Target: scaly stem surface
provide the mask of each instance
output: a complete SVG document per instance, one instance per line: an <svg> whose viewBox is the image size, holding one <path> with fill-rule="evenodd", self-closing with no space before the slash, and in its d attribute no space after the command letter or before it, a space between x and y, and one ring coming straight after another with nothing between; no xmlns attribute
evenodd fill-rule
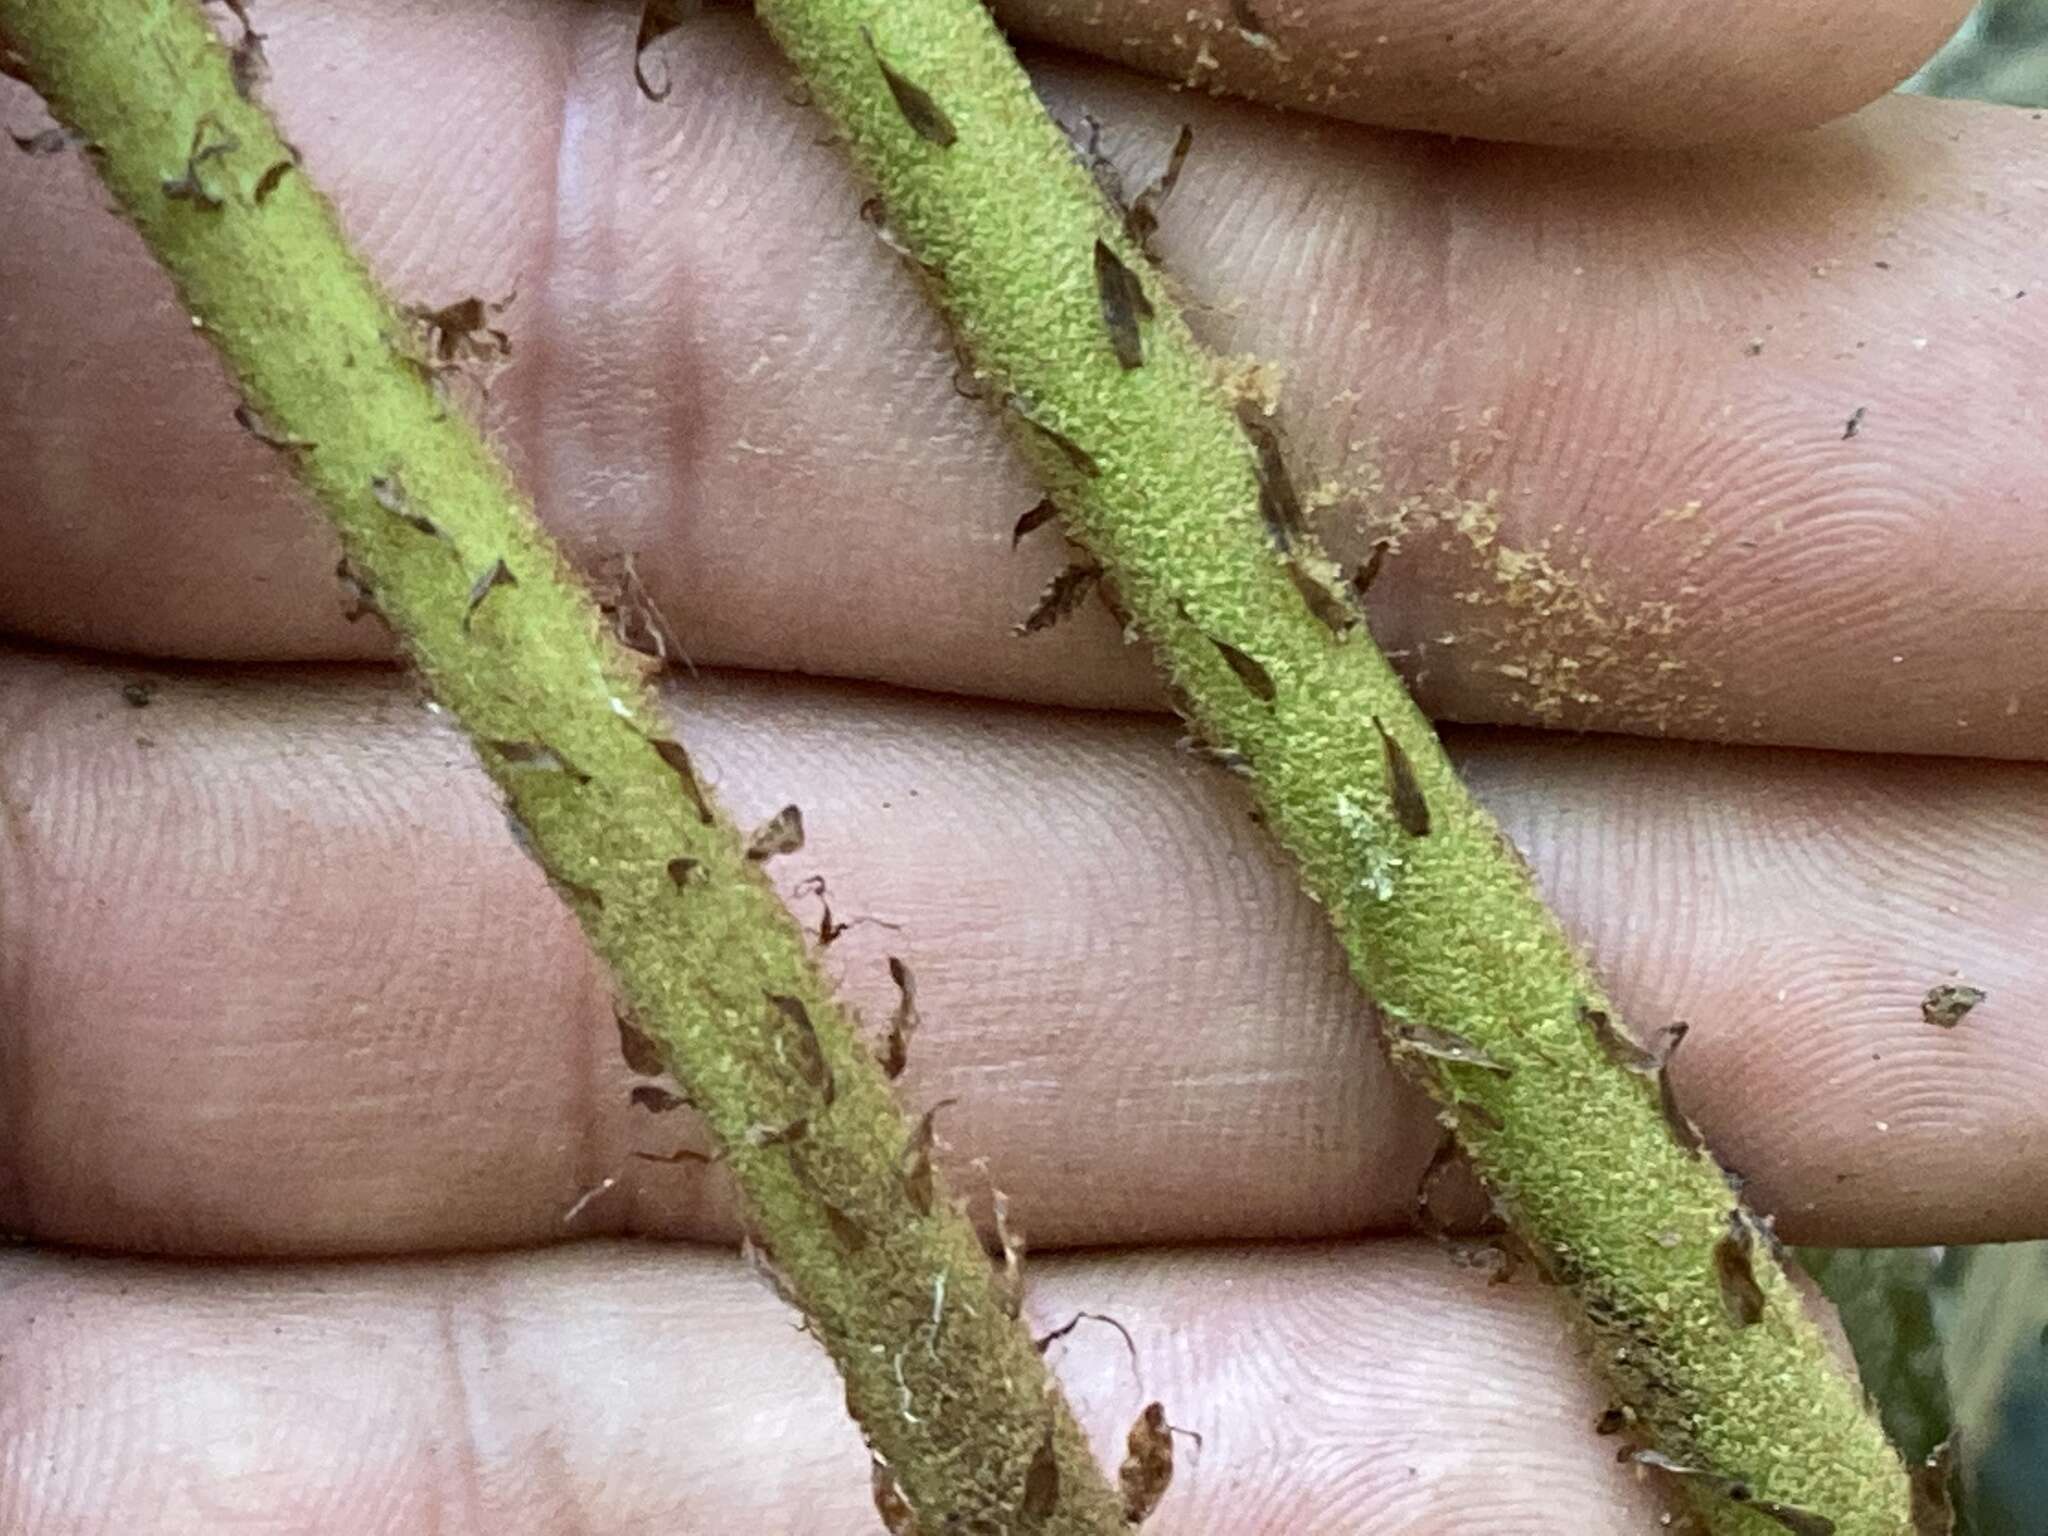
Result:
<svg viewBox="0 0 2048 1536"><path fill-rule="evenodd" d="M777 1273L844 1375L849 1406L905 1496L930 1531L1016 1530L1094 1536L1123 1530L1122 1503L1102 1477L972 1228L929 1172L929 1136L906 1120L870 1053L810 962L804 937L731 827L711 806L644 681L476 431L438 394L415 323L378 290L260 106L240 93L229 54L191 0L0 0L0 63L29 81L86 149L116 201L172 277L195 326L214 343L247 401L248 425L289 459L341 535L349 577L394 628L432 693L470 734L538 858L608 964L644 1035L624 1035L630 1060L652 1040L711 1130Z"/></svg>
<svg viewBox="0 0 2048 1536"><path fill-rule="evenodd" d="M977 0L759 0L758 10L880 194L877 214L922 273L980 378L1117 602L1146 638L1197 730L1246 774L1259 811L1329 915L1359 981L1380 1008L1391 1053L1427 1087L1503 1215L1575 1303L1639 1445L1690 1489L1713 1530L1896 1536L1910 1528L1906 1477L1852 1380L1835 1364L1760 1224L1741 1210L1727 1178L1669 1104L1662 1052L1631 1041L1513 848L1458 781L1429 726L1363 627L1348 620L1342 584L1301 526L1277 455L1248 428L1140 247L1143 231L1105 198Z"/></svg>

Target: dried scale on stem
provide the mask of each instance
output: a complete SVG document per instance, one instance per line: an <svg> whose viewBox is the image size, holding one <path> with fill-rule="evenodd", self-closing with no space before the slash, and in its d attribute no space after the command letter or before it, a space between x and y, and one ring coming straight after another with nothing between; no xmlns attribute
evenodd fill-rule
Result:
<svg viewBox="0 0 2048 1536"><path fill-rule="evenodd" d="M1263 820L1294 857L1383 1017L1389 1053L1427 1088L1504 1220L1572 1303L1617 1400L1624 1456L1681 1488L1713 1531L1902 1536L1915 1527L1905 1471L1804 1309L1765 1224L1749 1213L1672 1099L1666 1070L1673 1034L1648 1044L1630 1035L1538 894L1521 858L1458 781L1432 731L1357 618L1369 572L1345 582L1310 536L1273 430L1230 397L1147 258L1157 196L1117 207L1036 99L1021 69L978 0L759 0L757 8L876 191L868 216L909 259L950 320L958 347L1043 481L1098 587L1149 640L1205 751L1245 777Z"/></svg>
<svg viewBox="0 0 2048 1536"><path fill-rule="evenodd" d="M799 924L777 899L761 865L802 840L801 816L791 807L746 842L717 810L659 709L640 663L619 644L479 435L437 392L443 349L420 334L467 328L509 346L477 313L399 308L378 290L257 101L249 41L230 51L191 0L0 0L0 64L35 87L87 154L243 391L242 424L286 459L341 534L344 581L361 607L388 621L434 696L469 734L509 805L519 834L611 968L623 1002L620 1047L635 1072L671 1071L743 1192L763 1262L841 1369L849 1407L874 1448L876 1510L892 1529L1095 1536L1126 1530L1125 1497L1099 1470L1018 1314L1013 1257L1000 1275L932 1168L932 1116L905 1117L872 1050L813 966ZM898 1073L912 1022L909 971L896 968L906 1003L881 1050ZM676 1107L658 1088L640 1102Z"/></svg>

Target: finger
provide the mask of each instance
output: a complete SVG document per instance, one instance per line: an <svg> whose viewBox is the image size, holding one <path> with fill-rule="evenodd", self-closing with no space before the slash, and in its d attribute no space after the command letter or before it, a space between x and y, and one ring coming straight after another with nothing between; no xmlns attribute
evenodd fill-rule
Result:
<svg viewBox="0 0 2048 1536"><path fill-rule="evenodd" d="M1001 0L997 16L1024 35L1110 58L1194 88L1245 95L1279 105L1388 127L1555 144L1690 144L1803 129L1856 109L1897 85L1926 61L1955 30L1970 7L1953 0L1856 10L1833 4L1782 5L1725 3L1680 7L1644 0L1600 7L1484 5L1450 12L1436 5L1219 0L1192 9L1181 0Z"/></svg>
<svg viewBox="0 0 2048 1536"><path fill-rule="evenodd" d="M793 1316L726 1254L583 1244L554 1254L424 1264L249 1270L155 1266L19 1253L0 1255L0 1329L11 1342L0 1390L0 1514L7 1528L61 1536L125 1529L321 1536L742 1529L820 1536L870 1528L869 1463L823 1354L792 1326ZM1056 1347L1055 1364L1106 1466L1121 1459L1124 1433L1150 1399L1184 1429L1156 1532L1406 1531L1486 1534L1545 1529L1623 1533L1654 1528L1660 1505L1591 1428L1604 1404L1542 1287L1530 1281L1495 1287L1424 1249L1382 1246L1071 1260L1036 1267L1029 1315L1047 1329L1081 1308L1113 1314L1130 1334L1137 1364L1109 1327L1084 1329Z"/></svg>
<svg viewBox="0 0 2048 1536"><path fill-rule="evenodd" d="M494 1246L609 1231L735 1237L718 1172L634 1159L704 1145L683 1116L634 1109L602 978L569 918L513 845L467 746L398 683L162 677L146 709L122 699L133 672L12 658L0 702L0 1125L0 1222L54 1241L169 1253L342 1254ZM772 869L808 925L822 904L796 887L819 875L841 934L822 957L879 1038L897 1001L884 958L910 963L923 1019L901 1089L912 1106L957 1099L940 1123L956 1187L980 1203L999 1184L1037 1246L1320 1236L1408 1226L1435 1125L1385 1066L1323 919L1250 821L1236 782L1171 750L1171 731L1142 722L708 679L679 700L692 750L743 825L799 803L809 841ZM2048 1071L2037 1001L2048 978L2048 770L1480 737L1461 742L1460 758L1643 1033L1681 1017L1695 1026L1676 1067L1681 1101L1793 1240L1844 1243L1980 1241L2048 1233ZM1990 998L1950 1031L1921 1018L1927 989L1955 980L1986 988Z"/></svg>
<svg viewBox="0 0 2048 1536"><path fill-rule="evenodd" d="M1165 255L1201 302L1212 339L1273 363L1298 479L1341 493L1325 527L1349 560L1385 537L1398 545L1374 594L1375 625L1436 713L1466 721L1557 724L1843 747L2048 755L2048 698L2023 620L2048 608L2033 511L2044 475L2041 438L2005 380L2038 376L2048 361L2033 234L2048 217L2047 145L2025 114L1895 102L1831 133L1744 154L1601 161L1271 121L1062 67L1042 77L1063 111L1107 114L1137 176L1157 163L1184 113L1201 145L1166 215ZM513 290L514 368L492 388L492 421L556 529L588 563L628 553L698 659L1053 701L1156 705L1149 665L1100 614L1024 642L1010 631L1064 557L1050 531L1012 554L1010 526L1038 498L980 408L954 393L947 339L913 285L855 215L860 193L751 31L706 22L673 52L674 110L641 101L610 33L479 35L473 10L296 19L284 6L268 22L285 124L403 296L430 302ZM331 541L286 493L277 457L239 432L199 340L75 167L0 159L0 200L38 211L0 245L0 343L23 380L0 424L0 624L63 642L198 656L327 657L383 654L372 625L345 625Z"/></svg>

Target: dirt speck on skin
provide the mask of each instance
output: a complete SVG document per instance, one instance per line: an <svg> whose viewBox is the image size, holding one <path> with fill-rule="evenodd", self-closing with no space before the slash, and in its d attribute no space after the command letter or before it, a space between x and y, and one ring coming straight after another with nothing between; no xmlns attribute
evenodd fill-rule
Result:
<svg viewBox="0 0 2048 1536"><path fill-rule="evenodd" d="M1486 483L1491 455L1507 439L1491 409L1468 421L1454 417L1441 471L1419 478L1420 489L1397 489L1386 484L1377 444L1369 436L1349 441L1350 466L1303 495L1308 507L1365 545L1383 541L1404 568L1422 567L1429 585L1464 611L1456 625L1416 643L1405 668L1420 681L1437 665L1498 677L1514 709L1545 727L1597 725L1658 735L1726 733L1719 676L1677 653L1670 642L1686 627L1679 596L1631 601L1620 596L1565 523L1531 542L1506 535L1502 490ZM1686 526L1701 514L1698 502L1651 513L1651 527Z"/></svg>

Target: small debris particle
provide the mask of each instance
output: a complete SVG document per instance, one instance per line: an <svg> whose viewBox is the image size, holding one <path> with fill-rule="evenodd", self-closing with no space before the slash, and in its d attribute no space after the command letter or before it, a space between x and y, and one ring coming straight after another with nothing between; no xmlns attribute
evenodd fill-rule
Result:
<svg viewBox="0 0 2048 1536"><path fill-rule="evenodd" d="M352 624L367 616L381 617L374 601L369 582L347 557L343 556L337 563L334 576L340 581L349 600L343 615L345 621Z"/></svg>
<svg viewBox="0 0 2048 1536"><path fill-rule="evenodd" d="M1035 1348L1040 1355L1044 1355L1053 1343L1063 1340L1073 1333L1083 1321L1099 1322L1116 1330L1125 1344L1135 1372L1138 1366L1138 1354L1135 1342L1128 1329L1115 1317L1105 1314L1081 1310L1063 1324L1035 1340Z"/></svg>
<svg viewBox="0 0 2048 1536"><path fill-rule="evenodd" d="M273 163L262 173L254 187L253 199L256 204L263 205L274 192L287 174L296 168L296 162L288 158Z"/></svg>
<svg viewBox="0 0 2048 1536"><path fill-rule="evenodd" d="M1446 1130L1439 1139L1418 1181L1414 1197L1414 1209L1418 1228L1428 1236L1443 1237L1448 1229L1434 1209L1433 1198L1438 1181L1457 1163L1458 1145L1454 1134Z"/></svg>
<svg viewBox="0 0 2048 1536"><path fill-rule="evenodd" d="M1964 984L1951 983L1938 985L1928 990L1920 1003L1921 1015L1928 1024L1943 1028L1953 1028L1978 1005L1985 1001L1988 994L1981 988Z"/></svg>
<svg viewBox="0 0 2048 1536"><path fill-rule="evenodd" d="M84 141L61 126L54 126L29 135L15 134L10 130L8 135L18 150L30 156L52 156L63 152Z"/></svg>
<svg viewBox="0 0 2048 1536"><path fill-rule="evenodd" d="M871 1460L871 1480L874 1504L887 1536L917 1536L917 1524L915 1512L905 1496L892 1469L878 1457Z"/></svg>
<svg viewBox="0 0 2048 1536"><path fill-rule="evenodd" d="M789 994L766 993L767 1000L795 1029L795 1061L799 1074L808 1085L820 1093L825 1105L829 1107L834 1100L836 1089L834 1077L807 1009L801 1000Z"/></svg>
<svg viewBox="0 0 2048 1536"><path fill-rule="evenodd" d="M1128 371L1142 366L1144 358L1140 320L1153 317L1153 307L1138 277L1099 236L1093 247L1093 266L1100 310L1112 349L1121 368Z"/></svg>
<svg viewBox="0 0 2048 1536"><path fill-rule="evenodd" d="M1012 530L1012 549L1017 548L1023 538L1056 518L1058 509L1050 498L1044 498L1023 514L1017 521Z"/></svg>
<svg viewBox="0 0 2048 1536"><path fill-rule="evenodd" d="M1176 186L1193 143L1193 134L1190 126L1183 124L1179 130L1165 169L1132 200L1125 215L1126 234L1149 259L1155 259L1149 243L1159 228L1158 212Z"/></svg>
<svg viewBox="0 0 2048 1536"><path fill-rule="evenodd" d="M1307 536L1308 528L1301 500L1288 473L1277 434L1260 418L1256 406L1246 405L1238 411L1240 424L1253 446L1255 474L1260 493L1260 512L1270 538L1278 550L1289 552Z"/></svg>
<svg viewBox="0 0 2048 1536"><path fill-rule="evenodd" d="M667 1073L667 1066L653 1038L640 1029L623 1011L615 1011L615 1020L618 1032L622 1057L631 1071L638 1075L656 1078Z"/></svg>
<svg viewBox="0 0 2048 1536"><path fill-rule="evenodd" d="M1242 753L1232 749L1214 746L1191 735L1179 738L1176 744L1178 750L1198 760L1215 766L1238 777L1249 778L1252 773L1251 761Z"/></svg>
<svg viewBox="0 0 2048 1536"><path fill-rule="evenodd" d="M810 1118L806 1116L794 1119L778 1127L760 1125L749 1128L746 1139L750 1145L757 1148L782 1147L794 1145L808 1135L810 1127Z"/></svg>
<svg viewBox="0 0 2048 1536"><path fill-rule="evenodd" d="M1380 573L1391 546L1390 541L1383 539L1375 542L1367 559L1350 578L1350 585L1354 597L1363 602Z"/></svg>
<svg viewBox="0 0 2048 1536"><path fill-rule="evenodd" d="M1361 616L1298 558L1289 558L1286 567L1289 580L1313 616L1339 638L1358 625Z"/></svg>
<svg viewBox="0 0 2048 1536"><path fill-rule="evenodd" d="M932 1157L935 1144L935 1115L957 1101L949 1098L940 1101L927 1110L911 1133L899 1158L899 1168L907 1195L920 1214L931 1215L935 1197L935 1184Z"/></svg>
<svg viewBox="0 0 2048 1536"><path fill-rule="evenodd" d="M130 707L136 709L146 708L153 702L157 689L157 683L147 680L133 680L122 685L120 691L124 702Z"/></svg>
<svg viewBox="0 0 2048 1536"><path fill-rule="evenodd" d="M1754 1242L1749 1225L1742 1211L1737 1207L1728 1214L1728 1229L1716 1242L1713 1255L1716 1275L1724 1305L1737 1327L1747 1328L1762 1320L1766 1299L1755 1277L1752 1265Z"/></svg>
<svg viewBox="0 0 2048 1536"><path fill-rule="evenodd" d="M684 6L677 0L644 0L634 42L633 71L636 85L646 100L658 103L667 99L672 89L672 79L665 63L660 86L656 88L647 72L648 50L659 40L677 27L683 18Z"/></svg>
<svg viewBox="0 0 2048 1536"><path fill-rule="evenodd" d="M829 1229L840 1246L849 1252L856 1253L863 1251L868 1245L868 1235L864 1228L840 1207L829 1200L822 1200L821 1205Z"/></svg>
<svg viewBox="0 0 2048 1536"><path fill-rule="evenodd" d="M1857 406L1847 419L1841 438L1845 441L1856 438L1866 415L1867 407Z"/></svg>
<svg viewBox="0 0 2048 1536"><path fill-rule="evenodd" d="M1431 825L1429 809L1406 753L1397 740L1387 730L1376 715L1372 721L1381 739L1390 797L1398 822L1408 835L1419 838L1429 835Z"/></svg>
<svg viewBox="0 0 2048 1536"><path fill-rule="evenodd" d="M1263 702L1272 703L1276 697L1276 688L1270 675L1262 665L1243 651L1225 641L1209 637L1222 658L1247 689Z"/></svg>
<svg viewBox="0 0 2048 1536"><path fill-rule="evenodd" d="M928 271L934 270L902 240L888 220L884 200L878 195L865 199L859 209L859 215L863 222L868 224L881 242L898 256Z"/></svg>
<svg viewBox="0 0 2048 1536"><path fill-rule="evenodd" d="M812 875L798 884L795 895L814 895L820 900L820 915L816 935L819 948L829 947L851 926L851 922L835 920L829 900L827 883L823 875Z"/></svg>
<svg viewBox="0 0 2048 1536"><path fill-rule="evenodd" d="M444 533L431 518L414 510L395 470L385 475L372 477L369 483L371 494L378 506L422 534L437 539L445 539Z"/></svg>
<svg viewBox="0 0 2048 1536"><path fill-rule="evenodd" d="M1088 478L1098 478L1101 473L1101 466L1089 453L1064 434L1038 418L1035 408L1019 396L1011 395L1006 402L1014 415L1037 435L1058 450L1072 468Z"/></svg>
<svg viewBox="0 0 2048 1536"><path fill-rule="evenodd" d="M230 9L234 11L243 28L242 33L233 46L230 55L231 81L238 95L244 100L250 100L254 91L268 76L268 62L263 47L265 36L254 29L244 7L230 0Z"/></svg>
<svg viewBox="0 0 2048 1536"><path fill-rule="evenodd" d="M1687 1152L1698 1153L1704 1150L1704 1141L1699 1127L1684 1114L1677 1103L1670 1068L1671 1059L1689 1031L1689 1025L1679 1022L1667 1027L1665 1044L1656 1076L1661 1113L1676 1142Z"/></svg>
<svg viewBox="0 0 2048 1536"><path fill-rule="evenodd" d="M635 1160L666 1165L696 1164L710 1166L720 1161L719 1157L702 1153L688 1148L681 1148L669 1153L654 1153L635 1151L630 1154Z"/></svg>
<svg viewBox="0 0 2048 1536"><path fill-rule="evenodd" d="M678 888L683 887L700 867L699 861L693 858L681 856L668 860L665 868L669 879Z"/></svg>
<svg viewBox="0 0 2048 1536"><path fill-rule="evenodd" d="M783 807L757 829L750 838L745 853L746 859L759 863L777 856L795 853L804 846L804 827L802 813L798 806L791 804Z"/></svg>
<svg viewBox="0 0 2048 1536"><path fill-rule="evenodd" d="M1661 1052L1645 1048L1622 1030L1606 1011L1581 1002L1579 1009L1579 1019L1593 1034L1603 1053L1613 1064L1633 1073L1649 1077L1661 1070L1669 1050Z"/></svg>
<svg viewBox="0 0 2048 1536"><path fill-rule="evenodd" d="M1014 1319L1021 1314L1024 1297L1023 1262L1026 1246L1023 1234L1012 1226L1009 1219L1009 1199L1004 1191L997 1189L992 1192L992 1205L996 1232L1001 1252L1001 1270L996 1281L996 1289L1006 1315Z"/></svg>
<svg viewBox="0 0 2048 1536"><path fill-rule="evenodd" d="M1136 1527L1154 1511L1171 1484L1174 1470L1173 1443L1162 1402L1154 1401L1146 1405L1127 1435L1127 1452L1118 1472L1126 1522Z"/></svg>
<svg viewBox="0 0 2048 1536"><path fill-rule="evenodd" d="M656 1115L667 1114L684 1106L687 1101L680 1095L666 1088L652 1084L642 1084L633 1086L629 1094L629 1101L632 1106Z"/></svg>
<svg viewBox="0 0 2048 1536"><path fill-rule="evenodd" d="M591 776L577 768L552 748L543 743L511 740L492 740L485 743L507 766L563 774L579 786L591 783Z"/></svg>
<svg viewBox="0 0 2048 1536"><path fill-rule="evenodd" d="M596 1200L617 1186L620 1181L618 1175L610 1175L580 1194L563 1213L561 1220L563 1225L570 1225Z"/></svg>
<svg viewBox="0 0 2048 1536"><path fill-rule="evenodd" d="M492 564L473 581L469 590L462 628L468 630L477 611L492 592L502 587L517 586L517 579L510 571L502 557L493 559Z"/></svg>
<svg viewBox="0 0 2048 1536"><path fill-rule="evenodd" d="M1472 1042L1454 1032L1431 1025L1405 1020L1390 1020L1385 1028L1391 1044L1396 1051L1407 1051L1433 1059L1476 1068L1505 1078L1513 1075L1513 1067L1501 1062Z"/></svg>
<svg viewBox="0 0 2048 1536"><path fill-rule="evenodd" d="M1230 0L1230 9L1233 22L1241 37L1255 45L1271 45L1272 39L1251 0Z"/></svg>
<svg viewBox="0 0 2048 1536"><path fill-rule="evenodd" d="M1091 560L1069 564L1054 576L1041 593L1030 613L1013 627L1012 634L1023 637L1049 629L1074 613L1096 588L1102 576L1102 568Z"/></svg>
<svg viewBox="0 0 2048 1536"><path fill-rule="evenodd" d="M1913 1528L1914 1536L1954 1536L1955 1516L1951 1490L1959 1445L1958 1432L1952 1433L1923 1460L1913 1465L1909 1471Z"/></svg>
<svg viewBox="0 0 2048 1536"><path fill-rule="evenodd" d="M862 35L880 70L899 111L907 123L918 136L941 148L951 147L957 140L957 131L949 118L925 89L901 75L882 58L871 31L863 25Z"/></svg>
<svg viewBox="0 0 2048 1536"><path fill-rule="evenodd" d="M489 302L474 294L438 307L411 305L404 311L420 332L432 359L441 364L456 364L467 361L489 362L509 356L512 349L510 337L504 330L488 325L488 319L511 305L513 298Z"/></svg>
<svg viewBox="0 0 2048 1536"><path fill-rule="evenodd" d="M908 1043L920 1023L916 1002L916 985L914 975L907 963L894 955L888 958L888 970L899 994L881 1061L886 1076L893 1081L901 1076L907 1065Z"/></svg>
<svg viewBox="0 0 2048 1536"><path fill-rule="evenodd" d="M702 823L708 825L714 821L713 813L696 776L687 752L680 743L670 739L660 739L650 743L662 761L681 781Z"/></svg>
<svg viewBox="0 0 2048 1536"><path fill-rule="evenodd" d="M1018 1508L1020 1517L1030 1521L1041 1521L1052 1515L1058 1504L1060 1493L1060 1476L1053 1425L1049 1422L1046 1431L1025 1474L1022 1494Z"/></svg>
<svg viewBox="0 0 2048 1536"><path fill-rule="evenodd" d="M631 552L622 552L609 564L615 567L616 575L608 573L600 585L599 606L611 621L620 643L641 655L653 657L661 671L676 662L694 677L695 667L638 574L635 558Z"/></svg>
<svg viewBox="0 0 2048 1536"><path fill-rule="evenodd" d="M317 447L317 443L274 431L254 409L245 402L236 406L233 415L238 425L251 436L264 445L277 450L309 451Z"/></svg>
<svg viewBox="0 0 2048 1536"><path fill-rule="evenodd" d="M1594 1431L1596 1435L1604 1437L1619 1433L1628 1428L1635 1422L1635 1413L1625 1406L1615 1405L1604 1409L1595 1422Z"/></svg>
<svg viewBox="0 0 2048 1536"><path fill-rule="evenodd" d="M165 178L160 185L165 198L174 201L188 201L201 210L218 211L223 205L223 198L205 184L200 171L207 162L222 157L238 148L238 142L228 135L215 115L209 112L201 115L195 125L183 174L175 178Z"/></svg>

